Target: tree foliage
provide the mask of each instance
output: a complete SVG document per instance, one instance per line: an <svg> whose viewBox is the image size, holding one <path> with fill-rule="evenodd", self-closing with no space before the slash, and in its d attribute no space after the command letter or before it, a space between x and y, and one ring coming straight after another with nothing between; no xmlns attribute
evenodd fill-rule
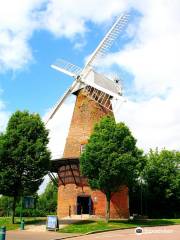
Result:
<svg viewBox="0 0 180 240"><path fill-rule="evenodd" d="M35 208L26 209L24 203L22 209L21 205L22 207L22 199L18 199L16 206L15 216L16 216L20 217L21 212L23 217L36 216L36 217L45 216L53 214L56 214L57 206L57 187L54 183L50 181L47 185L43 193L38 196L36 192L33 196L35 200ZM10 216L11 212L11 207L13 203L13 198L11 197L4 196L0 196L0 217L3 216Z"/></svg>
<svg viewBox="0 0 180 240"><path fill-rule="evenodd" d="M9 216L10 214L10 206L12 206L13 201L11 197L4 196L0 196L0 217L5 216Z"/></svg>
<svg viewBox="0 0 180 240"><path fill-rule="evenodd" d="M136 146L136 141L128 128L124 123L120 123L116 124L114 118L109 116L102 119L99 123L95 125L94 131L90 137L85 149L80 158L80 165L83 175L87 176L90 186L94 189L98 189L105 193L107 201L106 215L106 219L109 220L110 208L110 201L112 193L118 191L119 187L123 185L131 185L134 180L136 179L143 162L142 153Z"/></svg>
<svg viewBox="0 0 180 240"><path fill-rule="evenodd" d="M37 206L36 206L38 210L42 210L43 211L47 214L51 214L56 212L57 206L57 187L53 182L49 182L45 189L45 190L39 197L37 202Z"/></svg>
<svg viewBox="0 0 180 240"><path fill-rule="evenodd" d="M157 149L155 151L151 150L147 155L147 163L143 172L144 178L147 184L148 198L148 212L150 215L157 216L158 214L162 216L169 216L173 217L172 214L180 211L179 203L180 201L180 152L167 150L163 149L160 153Z"/></svg>
<svg viewBox="0 0 180 240"><path fill-rule="evenodd" d="M47 149L48 139L48 132L45 128L44 124L38 114L31 114L27 111L22 112L17 110L11 117L8 123L5 133L0 136L0 193L7 196L11 196L14 198L13 211L14 213L16 201L19 196L28 195L35 193L38 189L39 185L42 183L43 177L47 172L49 165L50 153Z"/></svg>

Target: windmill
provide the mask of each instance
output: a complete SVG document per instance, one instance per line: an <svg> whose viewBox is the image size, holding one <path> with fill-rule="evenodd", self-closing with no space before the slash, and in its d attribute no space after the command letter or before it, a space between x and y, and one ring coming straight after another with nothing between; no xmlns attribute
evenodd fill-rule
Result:
<svg viewBox="0 0 180 240"><path fill-rule="evenodd" d="M63 157L59 159L54 159L53 163L52 172L57 172L59 180L58 195L58 215L59 217L70 215L70 211L76 214L82 213L78 206L83 206L83 213L91 214L94 210L93 205L96 205L96 215L103 215L100 210L100 207L96 201L97 197L87 184L87 179L80 175L79 166L79 158L84 146L87 142L95 123L99 121L102 117L108 114L112 115L119 107L123 100L122 93L122 87L119 83L119 78L111 79L95 70L94 66L100 58L104 57L125 26L128 20L128 14L123 14L118 18L89 58L83 69L73 64L61 59L56 61L51 67L75 79L69 88L59 100L53 108L47 119L46 124L52 119L58 110L70 94L74 94L77 96L73 114L65 147ZM125 188L118 196L125 198L125 205L121 213L124 217L128 217L128 210L127 189ZM114 216L119 217L119 210L114 210ZM96 191L97 195L103 198L101 192ZM112 108L112 99L114 103ZM49 175L53 178L53 175Z"/></svg>

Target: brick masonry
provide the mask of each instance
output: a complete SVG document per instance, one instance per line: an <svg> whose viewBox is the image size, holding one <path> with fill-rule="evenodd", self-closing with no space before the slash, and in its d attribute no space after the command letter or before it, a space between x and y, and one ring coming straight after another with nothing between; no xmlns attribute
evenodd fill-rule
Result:
<svg viewBox="0 0 180 240"><path fill-rule="evenodd" d="M81 145L87 143L89 137L93 130L95 123L99 122L99 121L103 116L108 115L112 115L112 112L109 111L105 109L98 104L94 101L86 97L83 93L83 91L81 91L78 95L76 101L74 110L72 118L68 136L67 138L63 156L65 158L79 158L80 154Z"/></svg>
<svg viewBox="0 0 180 240"><path fill-rule="evenodd" d="M91 187L86 186L82 188L78 186L77 188L75 184L68 184L65 186L61 185L59 188L58 193L58 217L60 218L65 217L69 215L69 207L71 207L71 213L72 215L77 214L77 196L91 196L92 204L92 214L97 216L100 217L105 217L106 202L106 198L104 194L100 191L94 191L89 188ZM110 206L110 214L111 218L128 218L129 216L128 201L128 188L124 186L125 187L121 187L120 191L115 193L113 193Z"/></svg>
<svg viewBox="0 0 180 240"><path fill-rule="evenodd" d="M99 104L92 100L86 97L81 90L77 95L76 101L69 131L65 146L63 158L79 158L81 150L81 146L87 143L89 137L93 130L94 126L103 116L108 115L113 115L113 113L103 108ZM74 184L68 184L64 186L59 184L58 193L58 206L57 213L59 218L64 217L69 215L69 208L72 214L77 214L77 196L91 196L92 204L93 207L92 212L95 215L99 217L105 217L105 211L106 199L104 194L100 191L95 191L91 190L89 186L78 187ZM111 218L129 218L129 211L128 188L124 186L119 189L119 191L113 194L111 201L110 212Z"/></svg>

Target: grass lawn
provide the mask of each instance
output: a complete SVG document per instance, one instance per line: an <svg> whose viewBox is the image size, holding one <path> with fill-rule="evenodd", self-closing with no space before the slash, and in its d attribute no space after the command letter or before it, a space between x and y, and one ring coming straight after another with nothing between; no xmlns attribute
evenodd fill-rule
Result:
<svg viewBox="0 0 180 240"><path fill-rule="evenodd" d="M82 221L72 224L69 225L64 228L59 230L60 232L71 233L86 233L96 231L107 230L116 229L131 228L139 226L154 226L169 225L180 224L180 219L157 219L155 220L132 220L134 221L126 220L112 220L108 223L107 223L104 221L94 221L86 220Z"/></svg>
<svg viewBox="0 0 180 240"><path fill-rule="evenodd" d="M15 224L12 224L11 222L11 218L9 217L0 217L0 227L5 226L6 226L6 230L14 230L19 228L20 226L20 218L15 218ZM45 222L46 218L44 217L35 217L37 218L33 217L35 218L31 217L24 217L25 225L32 224L40 223L41 222Z"/></svg>

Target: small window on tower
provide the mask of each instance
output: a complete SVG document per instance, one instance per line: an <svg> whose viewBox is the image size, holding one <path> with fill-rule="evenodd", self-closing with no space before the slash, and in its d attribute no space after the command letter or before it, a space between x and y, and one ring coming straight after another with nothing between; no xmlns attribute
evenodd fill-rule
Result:
<svg viewBox="0 0 180 240"><path fill-rule="evenodd" d="M83 152L85 149L86 144L81 144L80 149L80 153L84 153Z"/></svg>

